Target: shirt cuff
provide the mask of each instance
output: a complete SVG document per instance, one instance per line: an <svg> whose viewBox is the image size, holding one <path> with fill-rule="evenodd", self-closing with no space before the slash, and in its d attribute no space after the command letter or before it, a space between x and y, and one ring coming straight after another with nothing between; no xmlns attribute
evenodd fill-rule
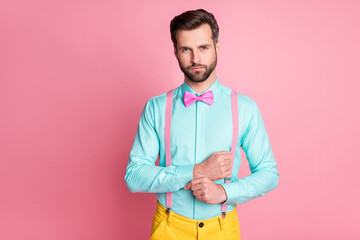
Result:
<svg viewBox="0 0 360 240"><path fill-rule="evenodd" d="M235 196L234 196L230 193L234 192L233 193L237 191L235 189L235 191L233 190L231 185L233 184L229 183L222 183L220 184L224 189L227 197L226 201L223 202L223 204L237 204L232 202L233 201Z"/></svg>
<svg viewBox="0 0 360 240"><path fill-rule="evenodd" d="M181 178L182 179L183 187L190 181L193 179L193 171L194 165L186 165L182 166L177 166L177 176Z"/></svg>

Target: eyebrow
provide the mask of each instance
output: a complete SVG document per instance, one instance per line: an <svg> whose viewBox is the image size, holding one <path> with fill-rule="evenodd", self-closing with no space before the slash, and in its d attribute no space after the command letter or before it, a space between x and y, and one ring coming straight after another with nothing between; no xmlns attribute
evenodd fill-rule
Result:
<svg viewBox="0 0 360 240"><path fill-rule="evenodd" d="M212 45L210 44L202 44L198 46L196 47L208 47ZM186 48L191 49L191 47L185 46L180 46L179 48L180 50Z"/></svg>
<svg viewBox="0 0 360 240"><path fill-rule="evenodd" d="M210 44L203 44L198 47L208 47L212 45Z"/></svg>

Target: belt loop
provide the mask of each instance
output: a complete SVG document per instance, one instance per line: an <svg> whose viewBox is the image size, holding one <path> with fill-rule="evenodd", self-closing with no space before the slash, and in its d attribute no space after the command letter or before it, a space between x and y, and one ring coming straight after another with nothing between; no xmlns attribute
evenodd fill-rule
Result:
<svg viewBox="0 0 360 240"><path fill-rule="evenodd" d="M170 223L171 223L170 219L172 215L169 207L168 209L167 207L166 211L167 219L167 223L170 228Z"/></svg>
<svg viewBox="0 0 360 240"><path fill-rule="evenodd" d="M220 230L223 230L223 219L220 215L218 218L218 219L220 227Z"/></svg>

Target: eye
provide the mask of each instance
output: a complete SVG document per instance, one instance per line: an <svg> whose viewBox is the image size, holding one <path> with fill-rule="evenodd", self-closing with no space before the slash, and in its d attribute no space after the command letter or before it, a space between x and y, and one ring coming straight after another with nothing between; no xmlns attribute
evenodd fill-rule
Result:
<svg viewBox="0 0 360 240"><path fill-rule="evenodd" d="M201 50L205 50L209 48L206 46L201 46Z"/></svg>
<svg viewBox="0 0 360 240"><path fill-rule="evenodd" d="M182 50L181 51L185 53L189 51L189 48L182 48Z"/></svg>

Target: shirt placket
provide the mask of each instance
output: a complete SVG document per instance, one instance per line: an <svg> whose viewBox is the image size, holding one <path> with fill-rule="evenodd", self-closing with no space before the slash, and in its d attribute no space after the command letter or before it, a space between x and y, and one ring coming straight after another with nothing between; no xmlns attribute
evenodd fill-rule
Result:
<svg viewBox="0 0 360 240"><path fill-rule="evenodd" d="M200 101L196 101L195 104L196 109L195 114L196 114L195 119L195 163L193 164L199 164L201 161L201 154L203 150L203 135L204 137L203 130L202 122L203 114L203 107L204 103ZM197 215L201 214L199 202L196 201L196 198L194 198L194 219L198 219L200 217Z"/></svg>

